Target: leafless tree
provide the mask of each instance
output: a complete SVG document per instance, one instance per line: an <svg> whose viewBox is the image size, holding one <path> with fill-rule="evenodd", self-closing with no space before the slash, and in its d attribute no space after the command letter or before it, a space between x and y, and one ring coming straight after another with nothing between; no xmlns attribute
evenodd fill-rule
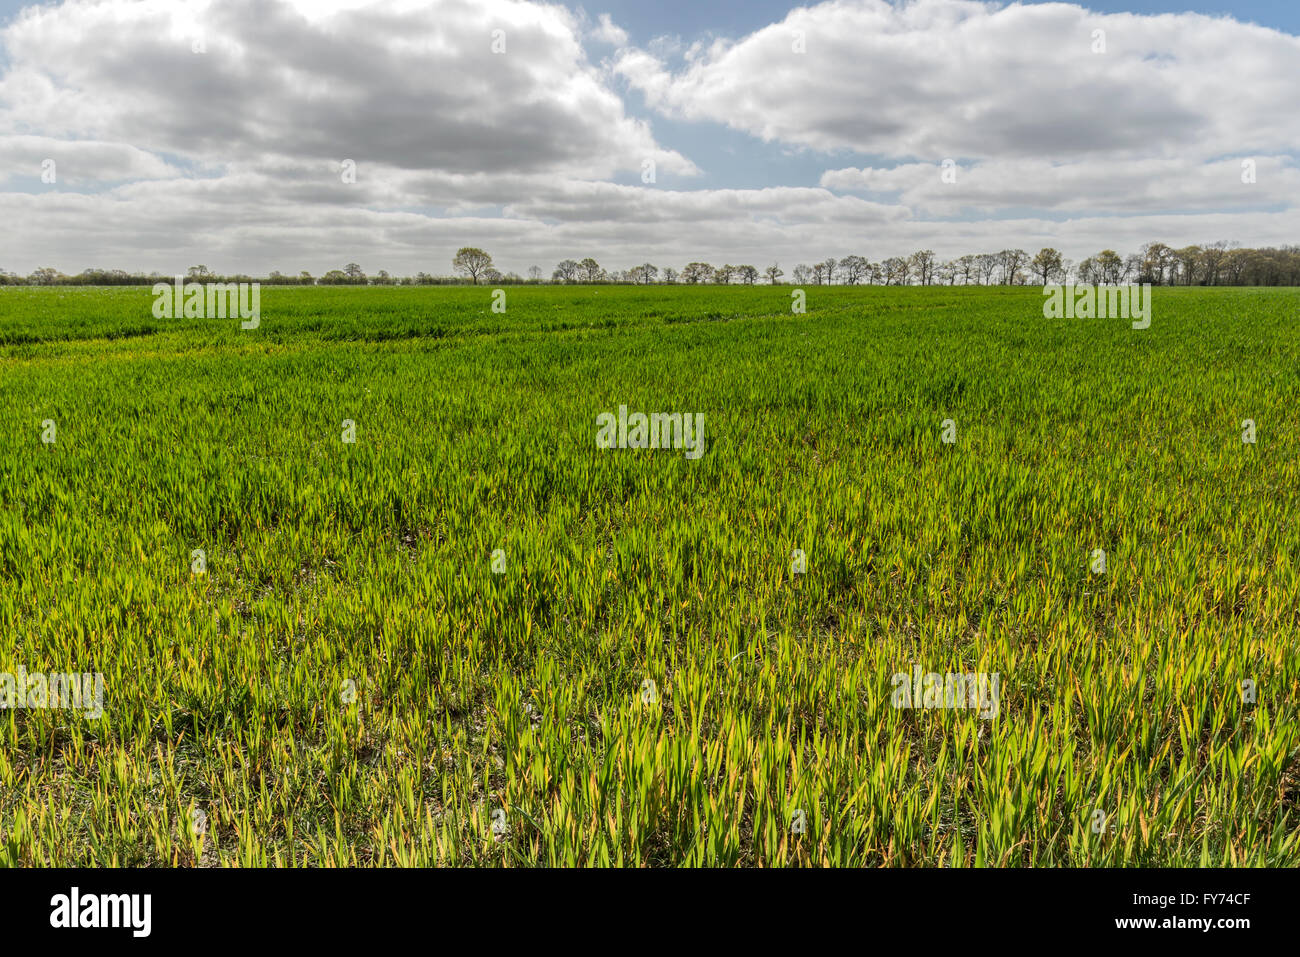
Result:
<svg viewBox="0 0 1300 957"><path fill-rule="evenodd" d="M869 263L864 257L856 255L850 255L843 258L840 263L841 278L845 284L856 285L865 278Z"/></svg>
<svg viewBox="0 0 1300 957"><path fill-rule="evenodd" d="M645 263L631 270L631 277L633 282L647 285L655 281L659 272L659 268L649 263Z"/></svg>
<svg viewBox="0 0 1300 957"><path fill-rule="evenodd" d="M931 250L922 250L915 253L910 257L909 264L920 285L930 285L933 280L935 253Z"/></svg>
<svg viewBox="0 0 1300 957"><path fill-rule="evenodd" d="M476 247L462 247L457 252L452 262L453 268L457 273L469 277L473 283L477 284L479 277L488 269L492 267L492 257L483 250ZM349 264L344 270L350 275L353 264Z"/></svg>
<svg viewBox="0 0 1300 957"><path fill-rule="evenodd" d="M713 269L708 263L700 262L691 262L685 267L681 274L682 281L688 284L696 284L710 281L713 277Z"/></svg>

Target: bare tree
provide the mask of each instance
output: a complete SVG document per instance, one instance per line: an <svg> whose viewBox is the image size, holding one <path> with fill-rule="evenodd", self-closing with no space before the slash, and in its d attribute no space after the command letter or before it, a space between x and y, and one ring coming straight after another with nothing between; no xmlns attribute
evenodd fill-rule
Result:
<svg viewBox="0 0 1300 957"><path fill-rule="evenodd" d="M696 284L708 282L712 279L713 269L708 263L700 262L691 262L686 265L681 274L682 282L689 284Z"/></svg>
<svg viewBox="0 0 1300 957"><path fill-rule="evenodd" d="M856 255L850 255L843 258L839 263L841 275L843 282L850 285L858 284L865 278L869 263L864 257Z"/></svg>
<svg viewBox="0 0 1300 957"><path fill-rule="evenodd" d="M492 257L483 250L476 247L462 247L457 252L452 262L453 268L457 273L471 278L473 283L477 284L479 277L488 269L492 267Z"/></svg>
<svg viewBox="0 0 1300 957"><path fill-rule="evenodd" d="M909 260L909 264L920 285L930 285L933 281L935 254L932 250L922 250L912 254Z"/></svg>
<svg viewBox="0 0 1300 957"><path fill-rule="evenodd" d="M772 264L764 271L770 285L774 285L778 284L778 280L784 275L784 271L780 269L779 264Z"/></svg>
<svg viewBox="0 0 1300 957"><path fill-rule="evenodd" d="M888 257L882 264L886 284L897 285L906 285L909 278L909 264L906 258L898 257Z"/></svg>
<svg viewBox="0 0 1300 957"><path fill-rule="evenodd" d="M1006 249L998 254L1002 271L1002 280L1004 285L1018 284L1023 278L1021 271L1030 258L1023 249Z"/></svg>
<svg viewBox="0 0 1300 957"><path fill-rule="evenodd" d="M640 284L649 284L657 278L659 272L659 268L649 263L645 263L631 270L631 278L633 282Z"/></svg>
<svg viewBox="0 0 1300 957"><path fill-rule="evenodd" d="M569 283L575 282L579 274L579 265L575 260L567 259L558 263L551 280L560 282Z"/></svg>

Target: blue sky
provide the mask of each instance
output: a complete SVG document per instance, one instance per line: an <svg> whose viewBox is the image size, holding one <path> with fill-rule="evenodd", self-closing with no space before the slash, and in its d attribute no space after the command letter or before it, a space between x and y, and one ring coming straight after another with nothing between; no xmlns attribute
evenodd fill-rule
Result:
<svg viewBox="0 0 1300 957"><path fill-rule="evenodd" d="M608 0L602 4L581 5L592 15L606 12L629 33L633 41L644 43L661 34L672 33L693 37L708 33L734 37L782 19L792 7L800 5L770 0L664 0L650 3L645 0ZM1201 3L1188 0L1147 0L1143 2L1125 2L1121 0L1093 0L1082 5L1099 12L1174 13L1190 11L1213 16L1226 15L1293 33L1300 33L1300 4L1291 0L1247 0L1235 3Z"/></svg>
<svg viewBox="0 0 1300 957"><path fill-rule="evenodd" d="M766 0L659 0L608 0L598 4L576 4L593 16L603 12L611 14L616 23L628 31L634 41L647 42L655 36L668 33L692 36L709 33L734 37L781 19L796 4ZM1186 0L1146 0L1142 2L1124 2L1120 0L1093 0L1084 6L1100 12L1175 13L1189 11L1213 15L1227 15L1294 33L1300 32L1300 5L1289 0L1246 0L1234 3L1199 3ZM0 18L8 19L24 7L53 5L7 0L0 0Z"/></svg>

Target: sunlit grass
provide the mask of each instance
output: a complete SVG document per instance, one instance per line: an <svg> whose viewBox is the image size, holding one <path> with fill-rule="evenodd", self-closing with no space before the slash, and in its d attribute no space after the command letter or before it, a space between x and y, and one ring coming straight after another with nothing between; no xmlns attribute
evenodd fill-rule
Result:
<svg viewBox="0 0 1300 957"><path fill-rule="evenodd" d="M153 320L149 289L0 289L0 670L103 672L105 717L94 721L64 710L0 710L0 865L1300 865L1298 627L1300 623L1300 294L1287 290L1156 289L1152 327L1137 332L1124 320L1044 320L1036 289L808 288L808 315L791 316L789 288L606 288L510 288L503 316L485 288L263 289L261 328L242 332L237 321ZM619 408L705 413L705 453L596 449L596 415ZM892 708L891 676L919 665L932 672L998 672L1000 714ZM1108 553L1104 576L1089 571L1094 549ZM807 573L791 574L792 550L806 552ZM955 421L957 442L940 442L941 420ZM1256 422L1257 442L1242 443L1242 420Z"/></svg>

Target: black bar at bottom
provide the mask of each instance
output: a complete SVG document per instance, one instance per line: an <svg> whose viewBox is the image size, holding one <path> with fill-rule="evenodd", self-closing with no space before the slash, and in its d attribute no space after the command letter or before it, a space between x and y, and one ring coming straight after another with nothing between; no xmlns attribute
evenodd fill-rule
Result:
<svg viewBox="0 0 1300 957"><path fill-rule="evenodd" d="M534 871L264 870L54 870L0 871L0 925L6 946L30 939L84 943L112 939L124 945L241 943L311 945L369 944L405 932L426 935L438 929L485 932L495 942L519 933L522 942L579 922L587 939L617 942L686 922L709 935L708 926L735 943L735 935L764 934L773 924L852 928L866 940L891 928L924 929L918 942L934 933L949 946L993 932L1004 941L1031 934L1054 933L1056 941L1125 940L1183 945L1193 938L1220 946L1277 939L1293 928L1296 871L1181 869L1153 870L861 870L838 873L671 871L549 873L544 880Z"/></svg>

